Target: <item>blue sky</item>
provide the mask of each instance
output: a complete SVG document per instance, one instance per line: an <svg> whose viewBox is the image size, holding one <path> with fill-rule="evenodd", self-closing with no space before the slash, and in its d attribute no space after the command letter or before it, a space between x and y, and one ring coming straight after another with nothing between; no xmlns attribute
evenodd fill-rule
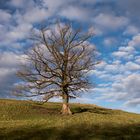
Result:
<svg viewBox="0 0 140 140"><path fill-rule="evenodd" d="M95 35L91 43L97 47L99 57L102 59L102 62L93 70L90 73L92 80L95 83L96 87L92 89L81 97L77 98L76 102L91 103L99 105L110 108L122 109L128 111L140 113L140 15L139 17L140 9L140 1L136 0L0 0L0 98L13 98L10 94L13 86L18 83L18 79L16 78L15 74L18 68L18 64L25 61L21 59L24 54L23 52L30 47L30 43L28 39L30 35L31 31L38 31L38 25L41 23L54 23L55 20L59 18L63 21L68 20L87 29L90 26L94 31Z"/></svg>

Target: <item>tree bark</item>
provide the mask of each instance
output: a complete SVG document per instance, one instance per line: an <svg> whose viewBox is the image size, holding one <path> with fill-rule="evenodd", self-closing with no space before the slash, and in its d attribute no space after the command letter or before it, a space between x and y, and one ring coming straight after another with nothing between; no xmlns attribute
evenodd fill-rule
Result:
<svg viewBox="0 0 140 140"><path fill-rule="evenodd" d="M69 107L69 98L68 94L63 94L63 103L61 113L64 115L71 115L72 113Z"/></svg>

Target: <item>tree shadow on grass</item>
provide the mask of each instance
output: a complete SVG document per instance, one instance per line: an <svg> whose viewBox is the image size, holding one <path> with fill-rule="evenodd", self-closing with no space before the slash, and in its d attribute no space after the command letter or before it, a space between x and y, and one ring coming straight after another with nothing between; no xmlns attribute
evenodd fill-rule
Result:
<svg viewBox="0 0 140 140"><path fill-rule="evenodd" d="M73 114L78 113L82 113L87 112L91 113L104 114L112 114L113 113L111 109L107 109L96 107L92 108L94 107L90 108L84 108L86 107L82 108L84 107L78 107L73 109Z"/></svg>
<svg viewBox="0 0 140 140"><path fill-rule="evenodd" d="M74 125L67 127L61 128L49 127L51 128L42 129L41 126L38 126L26 129L25 128L21 128L17 130L12 131L5 134L1 132L0 133L0 140L92 140L96 139L103 140L139 140L140 138L140 124L120 126L116 126L104 125L100 126L96 125L85 124L82 124L78 125Z"/></svg>
<svg viewBox="0 0 140 140"><path fill-rule="evenodd" d="M74 114L87 112L90 113L105 114L113 114L114 112L113 113L112 109L103 108L97 107L72 107L71 109L73 113ZM32 109L33 110L39 113L40 114L47 114L54 115L55 114L59 115L60 113L60 108L47 108L43 106L33 106Z"/></svg>

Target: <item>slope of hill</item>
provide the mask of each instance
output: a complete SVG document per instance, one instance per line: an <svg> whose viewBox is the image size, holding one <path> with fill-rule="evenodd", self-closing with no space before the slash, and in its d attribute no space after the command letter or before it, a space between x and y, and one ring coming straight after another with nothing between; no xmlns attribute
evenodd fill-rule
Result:
<svg viewBox="0 0 140 140"><path fill-rule="evenodd" d="M58 140L103 140L121 140L121 139L125 140L129 139L131 140L140 139L140 115L126 112L118 110L113 110L100 107L94 105L74 104L70 105L72 110L75 114L68 116L64 116L59 113L61 108L61 103L49 103L41 104L29 101L5 100L0 99L0 140Z"/></svg>

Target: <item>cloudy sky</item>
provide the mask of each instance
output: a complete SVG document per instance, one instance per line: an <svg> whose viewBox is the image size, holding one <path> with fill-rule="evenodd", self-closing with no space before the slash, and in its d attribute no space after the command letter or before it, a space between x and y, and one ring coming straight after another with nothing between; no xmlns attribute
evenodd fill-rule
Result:
<svg viewBox="0 0 140 140"><path fill-rule="evenodd" d="M94 29L95 35L92 41L93 44L95 44L99 52L100 57L103 61L95 68L97 69L91 71L90 74L94 83L95 83L96 87L90 90L89 93L84 94L82 98L78 98L77 102L91 103L111 108L121 109L134 112L140 113L140 14L140 1L138 0L0 0L0 98L9 98L13 86L19 82L15 75L19 63L21 63L21 58L24 54L22 53L31 46L28 38L32 30L36 31L40 23L53 23L56 19L69 20L73 23L82 26L86 29L86 28L91 27Z"/></svg>

